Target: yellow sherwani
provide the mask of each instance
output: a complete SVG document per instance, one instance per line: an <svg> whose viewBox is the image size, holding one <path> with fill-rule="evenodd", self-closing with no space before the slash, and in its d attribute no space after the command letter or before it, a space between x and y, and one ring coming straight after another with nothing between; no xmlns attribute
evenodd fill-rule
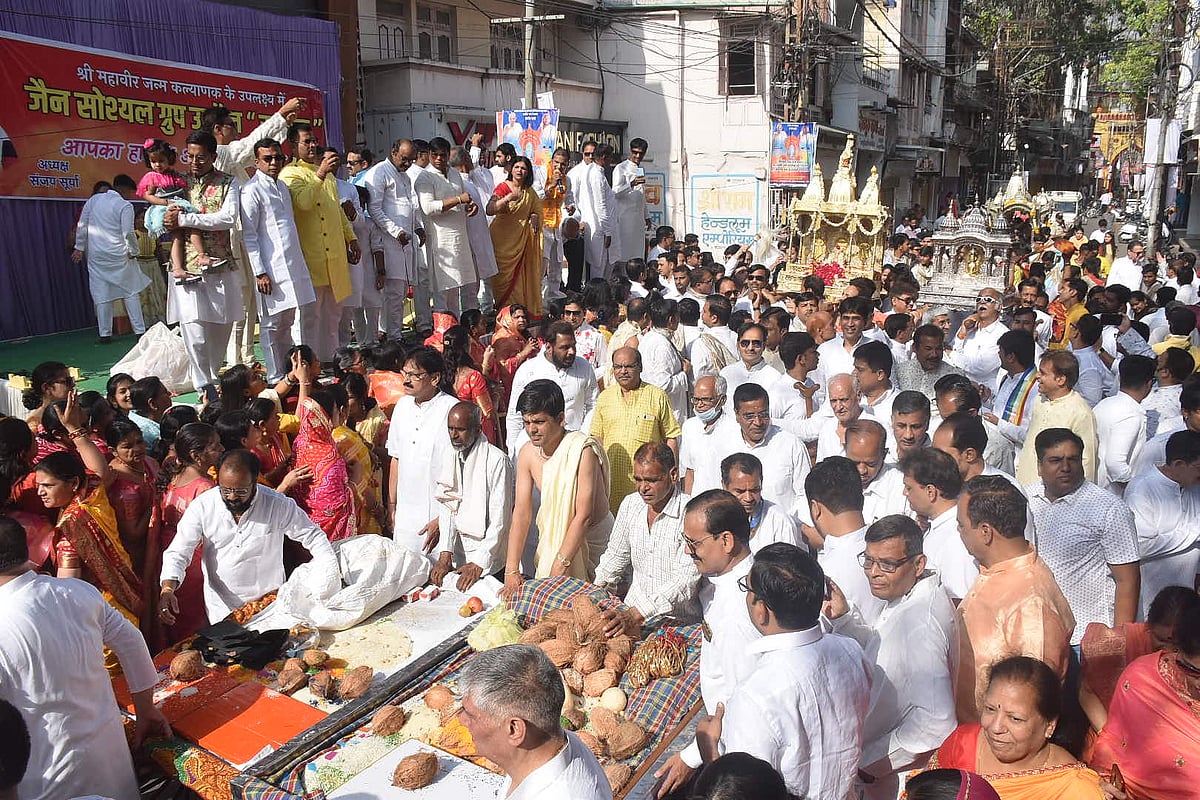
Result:
<svg viewBox="0 0 1200 800"><path fill-rule="evenodd" d="M357 240L350 223L340 205L335 178L330 174L322 181L317 178L315 166L299 160L295 160L282 170L279 177L288 187L291 194L296 226L300 239L301 247L314 287L329 286L337 302L341 302L351 294L351 283L346 244Z"/></svg>

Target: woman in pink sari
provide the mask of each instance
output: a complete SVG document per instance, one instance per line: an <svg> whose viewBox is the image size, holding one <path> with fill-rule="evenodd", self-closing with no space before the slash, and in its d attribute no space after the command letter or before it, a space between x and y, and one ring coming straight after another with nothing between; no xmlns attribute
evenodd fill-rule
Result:
<svg viewBox="0 0 1200 800"><path fill-rule="evenodd" d="M337 446L333 432L340 422L333 398L329 393L320 390L310 393L310 383L301 382L298 395L299 431L293 444L296 468L308 467L312 474L311 480L292 489L289 494L317 525L324 531L331 542L357 535L357 513L354 493L350 483L347 465ZM293 370L298 374L304 374L300 354L296 352L293 356Z"/></svg>
<svg viewBox="0 0 1200 800"><path fill-rule="evenodd" d="M1194 593L1175 630L1176 652L1164 651L1143 656L1135 661L1122 673L1110 707L1106 724L1097 741L1091 760L1092 767L1110 780L1104 788L1109 798L1143 800L1196 798L1200 782L1200 599ZM1119 769L1121 781L1114 780L1115 767Z"/></svg>
<svg viewBox="0 0 1200 800"><path fill-rule="evenodd" d="M108 496L116 518L121 541L146 589L146 608L153 608L158 596L159 512L156 484L159 469L157 463L146 455L146 445L139 427L127 419L113 421L106 434L110 449L113 454L109 467L112 480L108 490Z"/></svg>
<svg viewBox="0 0 1200 800"><path fill-rule="evenodd" d="M500 446L495 398L492 389L480 368L473 360L469 352L469 334L464 326L458 325L445 331L443 337L443 354L448 372L454 375L454 385L455 393L459 400L477 405L480 409L482 417L482 431L492 445Z"/></svg>
<svg viewBox="0 0 1200 800"><path fill-rule="evenodd" d="M159 558L174 538L179 522L187 508L195 498L216 485L210 474L223 452L219 436L211 426L203 423L192 423L181 427L175 438L176 461L163 474L169 479L161 499L161 528ZM185 573L185 579L176 591L181 611L174 624L163 628L167 643L179 642L209 624L203 597L202 545L197 547Z"/></svg>

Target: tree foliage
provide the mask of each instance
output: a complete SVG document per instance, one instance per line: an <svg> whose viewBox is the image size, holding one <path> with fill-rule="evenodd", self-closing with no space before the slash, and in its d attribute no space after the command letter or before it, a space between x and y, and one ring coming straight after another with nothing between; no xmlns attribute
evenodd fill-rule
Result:
<svg viewBox="0 0 1200 800"><path fill-rule="evenodd" d="M1163 53L1163 35L1173 5L1165 0L1117 0L1123 30L1119 33L1108 59L1101 68L1101 84L1105 89L1144 97L1158 81Z"/></svg>

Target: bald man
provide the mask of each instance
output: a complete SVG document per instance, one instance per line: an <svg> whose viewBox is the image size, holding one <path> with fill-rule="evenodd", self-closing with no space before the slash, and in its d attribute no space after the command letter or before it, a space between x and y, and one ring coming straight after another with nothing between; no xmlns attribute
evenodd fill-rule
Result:
<svg viewBox="0 0 1200 800"><path fill-rule="evenodd" d="M456 589L466 591L484 575L495 575L502 581L507 549L507 533L511 520L514 491L511 459L502 451L490 444L481 432L482 412L474 403L461 402L452 407L447 417L447 428L452 448L444 454L435 483L435 498L439 504L439 527L442 537L442 548L429 580L439 586L451 571L457 574Z"/></svg>
<svg viewBox="0 0 1200 800"><path fill-rule="evenodd" d="M1009 330L1000 320L1003 298L997 289L988 288L980 291L976 299L976 312L964 319L954 339L950 361L963 370L974 383L989 386L994 382L1000 366L998 339Z"/></svg>
<svg viewBox="0 0 1200 800"><path fill-rule="evenodd" d="M860 393L852 377L847 374L837 374L830 378L826 390L827 402L838 425L824 425L818 437L817 462L827 457L843 454L843 443L847 424L859 418L863 413Z"/></svg>

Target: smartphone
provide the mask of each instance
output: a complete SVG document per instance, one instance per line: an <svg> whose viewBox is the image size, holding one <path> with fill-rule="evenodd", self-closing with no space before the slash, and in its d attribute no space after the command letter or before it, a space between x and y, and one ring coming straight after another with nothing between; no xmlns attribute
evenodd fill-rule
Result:
<svg viewBox="0 0 1200 800"><path fill-rule="evenodd" d="M1115 788L1124 793L1126 790L1126 785L1119 767L1115 762L1112 766L1109 781Z"/></svg>
<svg viewBox="0 0 1200 800"><path fill-rule="evenodd" d="M636 177L645 177L645 169L639 166L636 169L635 173Z"/></svg>

